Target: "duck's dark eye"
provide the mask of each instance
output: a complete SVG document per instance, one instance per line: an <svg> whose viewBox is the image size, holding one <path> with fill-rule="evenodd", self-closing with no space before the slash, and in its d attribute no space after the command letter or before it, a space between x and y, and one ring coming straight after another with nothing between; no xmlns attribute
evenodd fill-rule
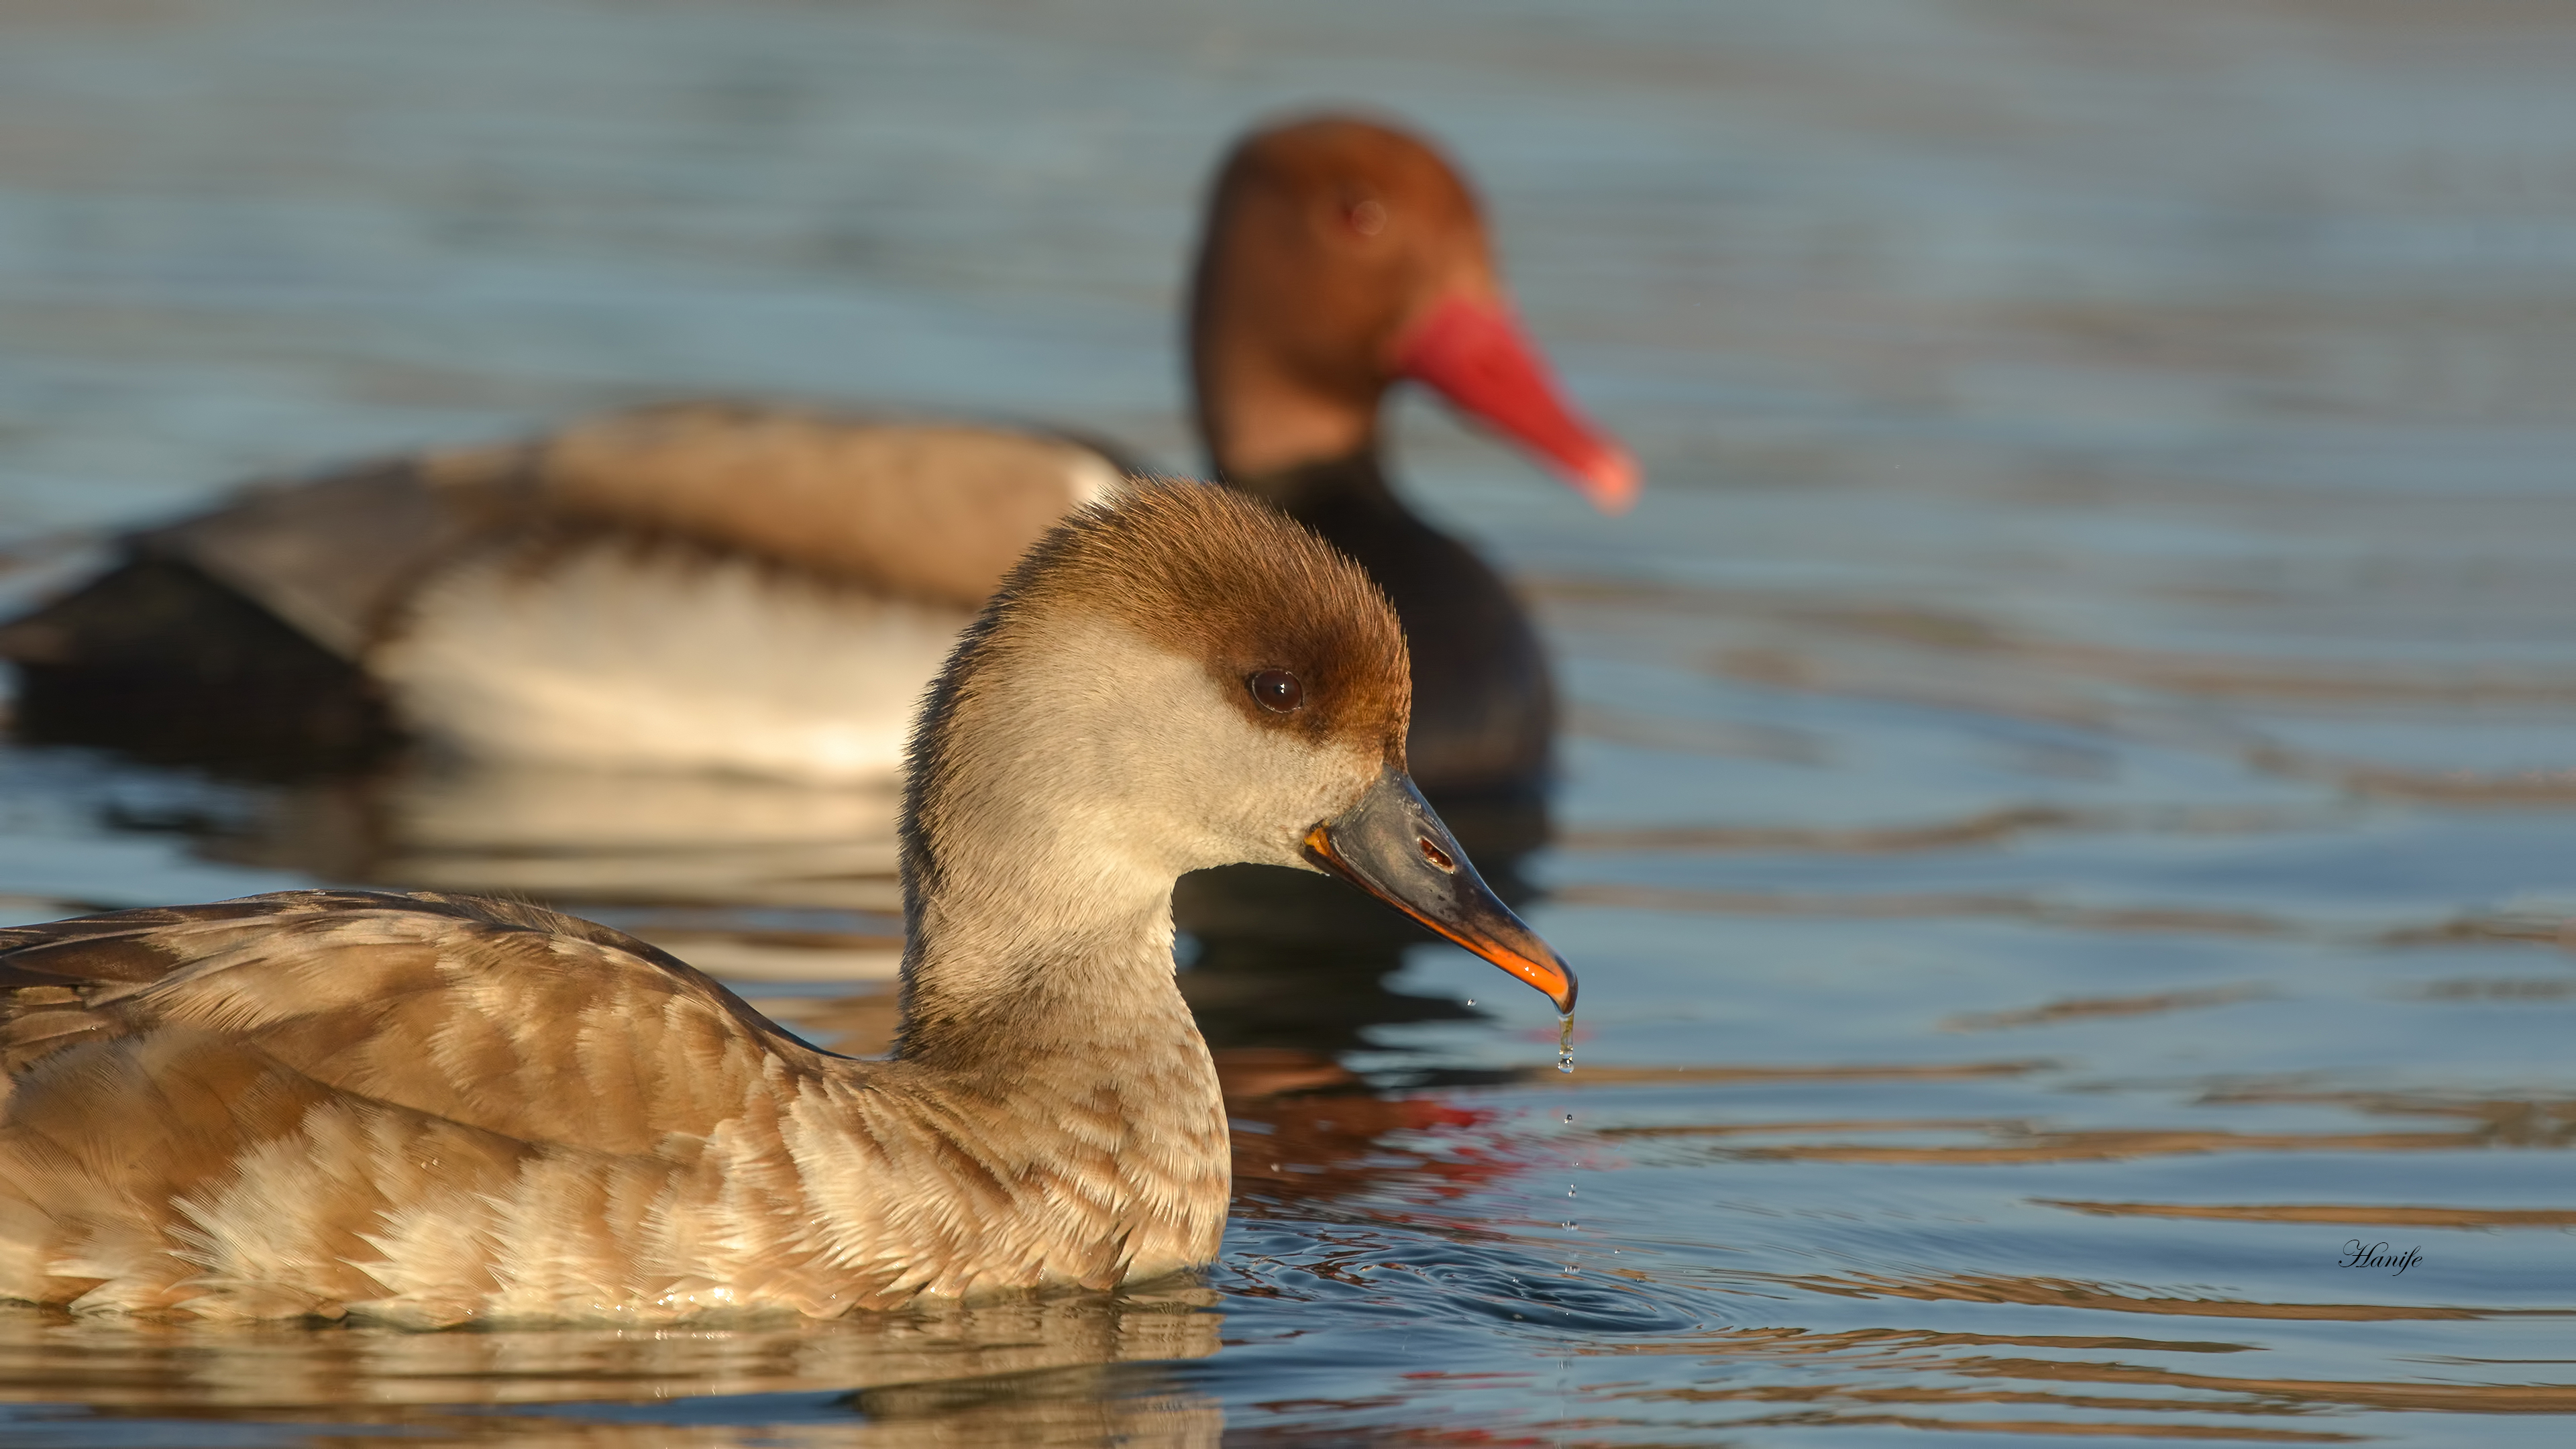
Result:
<svg viewBox="0 0 2576 1449"><path fill-rule="evenodd" d="M1292 713L1302 705L1303 697L1302 685L1295 675L1284 670L1268 669L1249 675L1247 686L1255 700L1264 708L1277 713Z"/></svg>

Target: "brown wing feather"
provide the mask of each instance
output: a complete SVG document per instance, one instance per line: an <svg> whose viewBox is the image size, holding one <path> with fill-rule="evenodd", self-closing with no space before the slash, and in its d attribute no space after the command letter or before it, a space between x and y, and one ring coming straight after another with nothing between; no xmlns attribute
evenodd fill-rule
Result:
<svg viewBox="0 0 2576 1449"><path fill-rule="evenodd" d="M544 506L624 528L683 537L912 597L976 608L1027 547L1114 476L1117 467L1093 448L1064 439L977 425L869 420L760 407L684 403L585 420L535 444L535 467Z"/></svg>
<svg viewBox="0 0 2576 1449"><path fill-rule="evenodd" d="M702 1285L820 1312L841 1304L798 1246L810 1209L793 1190L762 1212L732 1207L766 1173L796 1184L779 1151L779 1106L826 1074L826 1056L789 1038L710 980L640 941L534 907L467 897L306 890L197 907L126 912L0 932L0 1295L123 1311L265 1316L362 1310L418 1324L455 1323L484 1312L687 1311Z"/></svg>
<svg viewBox="0 0 2576 1449"><path fill-rule="evenodd" d="M764 1071L809 1072L824 1055L786 1035L712 980L633 937L535 907L466 896L301 890L203 906L129 911L0 932L0 1069L21 1078L62 1048L176 1027L245 1046L324 1087L519 1140L619 1153L647 1152L664 1133L706 1133L735 1111Z"/></svg>

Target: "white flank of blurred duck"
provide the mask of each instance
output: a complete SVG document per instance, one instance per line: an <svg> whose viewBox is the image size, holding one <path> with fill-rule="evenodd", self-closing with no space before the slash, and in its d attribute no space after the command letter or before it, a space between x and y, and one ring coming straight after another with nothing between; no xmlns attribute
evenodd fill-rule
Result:
<svg viewBox="0 0 2576 1449"><path fill-rule="evenodd" d="M305 891L0 930L0 1296L99 1311L226 1317L353 1316L424 1326L507 1319L651 1322L771 1310L823 1315L935 1296L1138 1282L1209 1261L1229 1200L1229 1131L1212 1060L1173 981L1171 890L1181 872L1241 860L1334 871L1545 991L1570 1012L1575 984L1562 962L1487 890L1405 773L1408 666L1393 612L1359 569L1266 506L1210 486L1140 482L1049 535L1005 583L940 674L915 735L902 829L907 925L903 1027L891 1058L859 1061L806 1047L706 977L630 936L523 904L439 894Z"/></svg>
<svg viewBox="0 0 2576 1449"><path fill-rule="evenodd" d="M710 769L816 780L886 779L900 771L905 732L923 688L1018 551L1066 513L1103 496L1121 475L1104 457L1064 440L952 426L853 423L821 416L694 405L598 419L529 449L460 455L447 470L466 479L524 470L551 516L432 574L363 654L366 671L390 692L405 728L478 758L559 761L599 768Z"/></svg>

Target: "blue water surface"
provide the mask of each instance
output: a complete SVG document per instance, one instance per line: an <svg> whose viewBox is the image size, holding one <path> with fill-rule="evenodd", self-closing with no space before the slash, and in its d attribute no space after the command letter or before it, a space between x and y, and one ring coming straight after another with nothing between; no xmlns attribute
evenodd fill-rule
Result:
<svg viewBox="0 0 2576 1449"><path fill-rule="evenodd" d="M2140 1442L2562 1446L2576 1423L2576 543L2576 9L2486 0L2430 7L2275 0L1587 0L1239 3L1017 0L32 0L0 7L0 600L15 608L93 568L116 527L201 506L236 482L681 394L781 396L1072 422L1191 469L1176 324L1200 183L1232 133L1285 107L1362 102L1437 133L1481 184L1520 303L1577 395L1637 448L1652 481L1633 516L1599 519L1501 447L1408 400L1393 447L1423 507L1510 565L1556 646L1568 705L1557 841L1530 861L1534 921L1584 972L1573 1075L1545 1002L1446 946L1417 950L1321 1029L1299 977L1243 986L1282 1015L1276 1040L1234 1050L1239 1193L1223 1259L1200 1279L1132 1294L666 1331L194 1328L0 1312L0 1446L1073 1444L1932 1445ZM275 784L66 748L0 748L0 910L10 921L339 880L523 891L654 935L815 1039L869 1051L891 1026L892 858L883 793L410 766L364 781ZM2378 1242L2421 1254L2403 1273L2338 1261Z"/></svg>

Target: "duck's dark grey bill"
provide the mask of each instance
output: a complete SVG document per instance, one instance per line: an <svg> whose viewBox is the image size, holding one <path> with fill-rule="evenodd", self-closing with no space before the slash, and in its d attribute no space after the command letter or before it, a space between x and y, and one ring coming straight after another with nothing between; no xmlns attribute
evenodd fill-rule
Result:
<svg viewBox="0 0 2576 1449"><path fill-rule="evenodd" d="M1486 886L1463 851L1405 773L1390 769L1343 815L1313 827L1305 837L1305 854L1315 865L1339 875L1444 936L1543 991L1564 1014L1573 1011L1577 986L1572 970Z"/></svg>

